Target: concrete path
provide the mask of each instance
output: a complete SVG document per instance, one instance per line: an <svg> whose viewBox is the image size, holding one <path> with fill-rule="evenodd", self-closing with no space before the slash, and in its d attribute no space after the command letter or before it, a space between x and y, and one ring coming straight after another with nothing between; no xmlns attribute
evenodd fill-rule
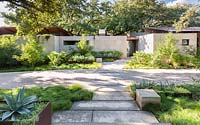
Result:
<svg viewBox="0 0 200 125"><path fill-rule="evenodd" d="M92 101L85 101L75 102L72 107L70 111L66 111L58 112L53 114L52 119L53 125L108 125L106 124L113 125L119 125L140 124L157 124L159 123L157 119L155 118L153 114L145 111L140 111L139 107L137 105L128 92L127 92L122 86L120 91L117 90L113 91L102 91L100 90L96 91ZM114 86L118 88L118 85Z"/></svg>
<svg viewBox="0 0 200 125"><path fill-rule="evenodd" d="M166 82L166 80L177 83L185 83L192 82L192 77L199 78L200 71L198 69L198 71L194 69L171 69L165 70L165 69L135 70L116 70L112 69L108 70L104 69L100 69L96 70L73 70L51 71L46 71L26 72L4 73L0 73L0 87L6 88L10 88L26 86L41 85L41 86L58 85L65 85L80 84L92 89L93 90L104 90L104 91L109 89L111 91L117 89L120 91L122 86L123 87L127 85L130 85L132 81L135 81L140 82L144 80L159 81ZM112 86L108 88L106 86ZM116 87L115 85L120 85Z"/></svg>
<svg viewBox="0 0 200 125"><path fill-rule="evenodd" d="M103 62L102 65L102 69L106 69L109 70L113 69L118 70L122 70L127 61L131 59L129 58L125 59L117 60L113 62Z"/></svg>

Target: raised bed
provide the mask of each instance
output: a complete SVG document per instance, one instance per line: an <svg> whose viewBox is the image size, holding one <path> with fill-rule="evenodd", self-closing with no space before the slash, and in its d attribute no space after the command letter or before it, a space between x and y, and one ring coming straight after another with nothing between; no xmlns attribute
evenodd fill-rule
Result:
<svg viewBox="0 0 200 125"><path fill-rule="evenodd" d="M51 113L52 115L51 108L51 103L49 102L48 101L45 107L38 115L38 120L35 121L35 125L51 125ZM14 125L14 122L17 122L15 121L0 121L0 125ZM0 103L5 103L5 101L0 101Z"/></svg>

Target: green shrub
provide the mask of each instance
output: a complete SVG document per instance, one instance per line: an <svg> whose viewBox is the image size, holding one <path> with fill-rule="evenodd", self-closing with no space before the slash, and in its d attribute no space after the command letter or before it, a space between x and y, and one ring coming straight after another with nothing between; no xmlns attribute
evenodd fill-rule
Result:
<svg viewBox="0 0 200 125"><path fill-rule="evenodd" d="M71 63L91 63L95 61L95 60L94 56L89 53L84 54L86 55L82 55L79 53L77 53L73 55L69 58L68 62Z"/></svg>
<svg viewBox="0 0 200 125"><path fill-rule="evenodd" d="M173 68L177 68L177 63L175 58L180 55L180 53L176 45L177 44L177 40L172 36L172 33L170 33L166 35L164 42L161 42L163 43L157 46L159 47L157 47L153 57L154 57L153 60L153 64L155 65L162 66L160 67L165 66L170 66L168 67L172 66Z"/></svg>
<svg viewBox="0 0 200 125"><path fill-rule="evenodd" d="M194 68L199 67L200 63L200 59L192 55L187 54L185 55L181 55L181 60L179 60L179 63L180 65L186 67L184 68L189 68L196 67Z"/></svg>
<svg viewBox="0 0 200 125"><path fill-rule="evenodd" d="M18 64L16 59L15 56L20 55L20 51L19 47L16 42L16 38L13 36L1 36L0 41L0 67L11 66L16 65Z"/></svg>
<svg viewBox="0 0 200 125"><path fill-rule="evenodd" d="M54 51L52 52L48 55L48 57L50 61L50 65L56 66L60 66L59 65L67 63L68 58L68 54L66 52L62 51L61 53L58 53Z"/></svg>
<svg viewBox="0 0 200 125"><path fill-rule="evenodd" d="M137 51L133 56L129 62L127 62L127 64L125 68L134 68L147 67L151 67L152 65L152 54L150 54L143 52L139 52Z"/></svg>
<svg viewBox="0 0 200 125"><path fill-rule="evenodd" d="M94 57L99 58L109 58L116 59L120 59L123 54L122 52L118 51L93 51L92 54Z"/></svg>
<svg viewBox="0 0 200 125"><path fill-rule="evenodd" d="M78 51L81 55L85 55L86 53L90 53L93 48L93 47L88 44L86 39L85 39L83 35L82 41L81 39L77 44L77 47Z"/></svg>
<svg viewBox="0 0 200 125"><path fill-rule="evenodd" d="M36 39L32 38L28 38L28 40L26 44L24 45L22 45L22 53L21 55L17 57L17 60L22 62L24 65L28 66L32 66L32 67L44 61L43 48L42 46Z"/></svg>

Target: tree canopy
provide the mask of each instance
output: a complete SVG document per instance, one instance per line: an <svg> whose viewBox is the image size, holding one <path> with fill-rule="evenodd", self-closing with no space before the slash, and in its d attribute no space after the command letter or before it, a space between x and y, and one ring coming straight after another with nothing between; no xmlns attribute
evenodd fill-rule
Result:
<svg viewBox="0 0 200 125"><path fill-rule="evenodd" d="M79 35L83 34L90 35L96 35L99 28L105 29L112 34L117 35L125 34L129 32L135 32L142 31L145 27L168 26L172 26L175 22L174 26L179 27L183 24L191 26L200 26L200 22L197 17L200 15L198 11L192 11L190 5L169 7L164 3L156 0L120 0L113 2L103 2L99 0L0 0L0 2L4 1L8 2L7 7L13 11L7 14L5 13L1 14L6 18L6 22L17 27L19 35L34 34L38 33L42 29L46 27L54 26L61 27L75 35ZM191 13L193 14L186 14Z"/></svg>

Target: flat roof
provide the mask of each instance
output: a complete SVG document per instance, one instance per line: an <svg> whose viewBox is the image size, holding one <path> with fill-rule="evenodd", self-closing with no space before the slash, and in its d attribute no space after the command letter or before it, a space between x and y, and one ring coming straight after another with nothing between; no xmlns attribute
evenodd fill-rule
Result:
<svg viewBox="0 0 200 125"><path fill-rule="evenodd" d="M149 28L145 28L146 33L147 32L151 32L156 33L159 32L157 33L168 32L176 32L176 31L175 27L147 27ZM183 29L179 32L184 32L182 33L186 32L184 33L195 32L200 32L200 27L188 27Z"/></svg>
<svg viewBox="0 0 200 125"><path fill-rule="evenodd" d="M68 32L62 28L58 27L49 27L45 28L37 34L52 34L56 36L70 36L73 34L69 32ZM13 35L14 35L18 32L17 31L16 27L0 27L0 35L7 35L5 34L10 35L8 34Z"/></svg>

